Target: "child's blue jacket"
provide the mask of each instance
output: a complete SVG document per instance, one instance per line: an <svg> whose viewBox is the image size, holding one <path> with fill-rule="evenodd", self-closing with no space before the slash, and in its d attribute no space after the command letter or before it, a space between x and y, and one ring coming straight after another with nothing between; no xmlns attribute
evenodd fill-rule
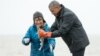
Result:
<svg viewBox="0 0 100 56"><path fill-rule="evenodd" d="M50 45L53 47L52 50L56 47L55 46L55 39L53 38L45 38L44 41L43 48L40 50L39 51L40 45L40 41L37 33L37 29L35 25L31 25L33 26L30 26L27 32L22 40L22 43L25 45L29 45L30 42L31 44L31 49L30 56L54 56L54 55L53 51L52 51L51 52ZM46 23L44 26L44 30L47 31L48 31L48 25ZM31 40L27 43L25 43L24 39L26 38L29 38Z"/></svg>

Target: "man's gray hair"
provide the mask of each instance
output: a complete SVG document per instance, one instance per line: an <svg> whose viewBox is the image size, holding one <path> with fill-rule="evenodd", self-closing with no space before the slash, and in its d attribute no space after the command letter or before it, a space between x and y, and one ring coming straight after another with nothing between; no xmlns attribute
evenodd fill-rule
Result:
<svg viewBox="0 0 100 56"><path fill-rule="evenodd" d="M50 8L56 5L56 6L60 6L60 3L54 0L55 1L51 1L50 5L49 3L49 8Z"/></svg>

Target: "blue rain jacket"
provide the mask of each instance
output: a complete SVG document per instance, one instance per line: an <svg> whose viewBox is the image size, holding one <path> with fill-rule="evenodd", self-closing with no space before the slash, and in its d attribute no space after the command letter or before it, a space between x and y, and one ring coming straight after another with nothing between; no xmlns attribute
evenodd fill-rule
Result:
<svg viewBox="0 0 100 56"><path fill-rule="evenodd" d="M31 42L31 49L30 56L54 56L54 54L52 50L54 50L55 46L55 39L53 38L45 38L44 41L43 46L40 51L39 49L41 45L39 44L41 43L37 33L37 29L35 25L31 25L33 26L30 26L27 32L22 40L22 43L25 45L29 45ZM47 31L48 31L48 25L46 23L44 26L44 30ZM31 40L27 43L25 43L24 39L26 38L29 38ZM52 49L50 49L50 47L51 45Z"/></svg>

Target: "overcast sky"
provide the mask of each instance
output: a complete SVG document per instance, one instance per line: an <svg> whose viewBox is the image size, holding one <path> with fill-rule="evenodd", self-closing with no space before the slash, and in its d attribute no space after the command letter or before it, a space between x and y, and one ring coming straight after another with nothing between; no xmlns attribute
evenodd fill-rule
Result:
<svg viewBox="0 0 100 56"><path fill-rule="evenodd" d="M33 21L32 20L32 16L35 11L39 11L43 13L45 19L49 25L50 27L54 21L55 18L51 13L48 8L48 4L53 0L0 0L0 35L5 34L25 34L25 33L29 27L31 24L32 26ZM88 34L100 34L100 29L99 31L100 27L100 0L56 0L58 1L64 5L66 5L64 6L70 9L78 16L82 23L85 29Z"/></svg>

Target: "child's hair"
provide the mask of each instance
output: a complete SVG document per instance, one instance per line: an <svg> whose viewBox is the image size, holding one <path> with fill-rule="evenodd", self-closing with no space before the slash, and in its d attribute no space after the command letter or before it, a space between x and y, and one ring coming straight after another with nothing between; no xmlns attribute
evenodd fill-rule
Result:
<svg viewBox="0 0 100 56"><path fill-rule="evenodd" d="M44 24L46 21L45 22L44 18L41 12L36 11L33 15L33 20L34 22L36 18L42 17Z"/></svg>

